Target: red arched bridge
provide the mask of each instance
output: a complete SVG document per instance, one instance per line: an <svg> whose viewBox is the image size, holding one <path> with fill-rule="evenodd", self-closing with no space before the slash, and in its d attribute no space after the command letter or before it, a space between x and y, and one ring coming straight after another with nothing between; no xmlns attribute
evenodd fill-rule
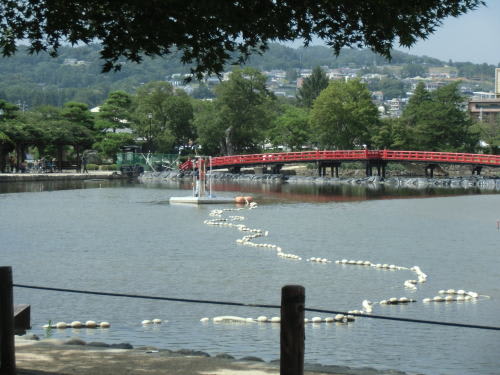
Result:
<svg viewBox="0 0 500 375"><path fill-rule="evenodd" d="M366 175L371 176L375 167L379 176L385 176L385 170L388 162L403 163L425 163L426 174L433 176L434 169L440 164L448 164L467 165L471 166L472 173L480 174L482 167L500 167L500 155L441 152L419 151L368 150L339 150L335 151L312 151L269 153L212 157L212 169L227 168L233 172L239 172L242 167L270 167L274 173L278 173L284 164L310 163L315 162L318 167L319 175L326 176L326 168L331 167L331 175L338 177L338 169L343 162L363 162L366 167ZM192 163L189 159L180 166L181 171L193 168Z"/></svg>

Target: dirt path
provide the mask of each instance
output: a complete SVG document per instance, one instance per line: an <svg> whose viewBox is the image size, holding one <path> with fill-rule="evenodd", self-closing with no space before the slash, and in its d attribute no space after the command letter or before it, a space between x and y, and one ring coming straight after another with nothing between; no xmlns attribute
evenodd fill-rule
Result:
<svg viewBox="0 0 500 375"><path fill-rule="evenodd" d="M221 358L196 356L185 356L167 351L159 351L143 349L119 349L99 348L81 345L63 345L53 341L45 341L16 340L16 366L20 375L120 375L134 374L157 375L279 375L279 367L268 363L247 361L239 361Z"/></svg>

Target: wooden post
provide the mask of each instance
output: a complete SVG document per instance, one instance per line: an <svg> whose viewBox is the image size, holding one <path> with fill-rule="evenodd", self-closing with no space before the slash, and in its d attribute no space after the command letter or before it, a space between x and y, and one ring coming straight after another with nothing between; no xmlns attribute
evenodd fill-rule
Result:
<svg viewBox="0 0 500 375"><path fill-rule="evenodd" d="M14 325L13 304L13 292L12 271L11 267L0 267L0 375L15 375L16 371L15 364Z"/></svg>
<svg viewBox="0 0 500 375"><path fill-rule="evenodd" d="M305 290L303 286L297 285L287 285L282 288L281 317L281 329L280 333L281 345L280 368L280 375L303 375L304 371L304 346L305 342L304 323Z"/></svg>

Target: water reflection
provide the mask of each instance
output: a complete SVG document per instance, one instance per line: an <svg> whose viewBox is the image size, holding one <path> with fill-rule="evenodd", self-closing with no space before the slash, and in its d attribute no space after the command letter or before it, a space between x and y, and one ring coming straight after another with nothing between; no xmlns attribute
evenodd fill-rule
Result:
<svg viewBox="0 0 500 375"><path fill-rule="evenodd" d="M138 183L137 182L122 180L91 179L90 179L86 180L56 181L37 181L15 182L0 182L0 194L13 193L32 192L30 193L38 192L62 190L84 189L95 188L104 188L113 187L130 186Z"/></svg>
<svg viewBox="0 0 500 375"><path fill-rule="evenodd" d="M423 187L419 188L397 187L380 184L354 185L344 184L329 185L323 184L292 184L277 182L270 182L228 181L224 182L218 181L212 184L215 193L236 192L265 195L267 199L279 198L280 201L301 202L312 202L357 201L377 199L389 199L417 197L436 197L460 195L489 194L499 193L496 191L484 190L476 187L466 188ZM27 192L38 192L62 190L127 187L141 186L142 188L161 189L176 189L191 190L191 181L169 181L141 183L133 180L118 180L90 179L88 180L60 181L40 181L0 183L0 194Z"/></svg>

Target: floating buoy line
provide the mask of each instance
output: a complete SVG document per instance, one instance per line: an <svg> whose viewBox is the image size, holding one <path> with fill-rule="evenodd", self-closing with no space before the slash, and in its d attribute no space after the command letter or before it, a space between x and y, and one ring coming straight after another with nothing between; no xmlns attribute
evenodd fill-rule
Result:
<svg viewBox="0 0 500 375"><path fill-rule="evenodd" d="M45 329L62 329L73 328L77 329L84 328L89 328L93 329L98 328L110 328L110 323L105 321L98 323L94 321L90 320L83 323L79 321L74 321L70 323L62 322L58 322L55 324L47 324L42 327Z"/></svg>
<svg viewBox="0 0 500 375"><path fill-rule="evenodd" d="M211 219L205 220L204 223L211 226L230 227L246 233L243 237L235 240L237 245L273 250L277 256L288 260L303 261L302 257L296 254L286 252L277 244L254 242L255 239L269 236L268 230L250 228L243 224L245 217L240 215L224 216L227 212L257 209L258 203L246 200L246 207L215 209L210 211L209 215ZM405 280L402 286L409 290L417 290L417 286L427 281L428 275L418 266L409 267L383 263L377 263L367 260L352 260L344 259L332 261L326 258L316 257L311 257L304 260L315 264L328 264L333 263L344 266L358 266L390 271L412 271L417 278ZM362 308L358 310L350 310L347 315L339 314L334 317L321 318L321 317L306 318L304 323L345 323L354 321L354 316L348 314L368 314L372 312L375 305L403 305L418 302L414 299L404 297L392 297L376 302L362 300ZM439 291L439 295L432 298L424 298L422 302L457 302L476 301L481 297L489 298L489 296L481 295L476 292L461 290L448 289ZM219 316L212 319L214 323L279 323L279 317L269 318L262 316L255 318L247 318L231 316ZM200 322L207 322L211 320L207 317L203 317Z"/></svg>
<svg viewBox="0 0 500 375"><path fill-rule="evenodd" d="M235 241L238 245L272 250L280 258L296 261L303 261L302 257L296 254L284 252L282 248L275 244L254 242L255 239L269 236L269 230L250 228L243 224L245 217L241 215L231 215L226 218L222 216L228 212L257 209L258 204L243 196L245 207L228 208L211 210L209 214L210 219L204 220L205 225L234 228L241 232L248 233ZM417 290L417 285L426 282L428 277L419 266L408 267L384 263L377 263L367 260L352 260L344 259L332 261L326 258L316 257L311 257L304 260L313 264L335 264L345 266L357 266L389 271L412 271L417 279L409 279L404 281L403 285L406 289ZM311 324L328 323L346 324L355 321L355 315L371 314L375 305L383 306L392 305L406 305L418 301L404 296L402 297L392 297L376 302L372 302L368 300L362 300L362 309L347 310L347 314L337 314L332 317L319 317L305 318L303 323L313 323ZM438 290L438 295L425 298L421 301L427 304L443 302L462 302L477 301L481 298L490 298L490 296L482 295L477 292L460 289ZM260 316L256 318L246 318L234 316L217 316L212 318L213 323L242 323L246 324L259 323L280 323L280 317L272 317ZM99 323L90 320L83 323L77 320L70 323L63 322L43 325L44 329L89 328L110 328L110 323L105 321ZM142 326L159 325L166 321L157 318L153 319L146 319L141 322ZM199 321L206 324L211 318L203 317Z"/></svg>

